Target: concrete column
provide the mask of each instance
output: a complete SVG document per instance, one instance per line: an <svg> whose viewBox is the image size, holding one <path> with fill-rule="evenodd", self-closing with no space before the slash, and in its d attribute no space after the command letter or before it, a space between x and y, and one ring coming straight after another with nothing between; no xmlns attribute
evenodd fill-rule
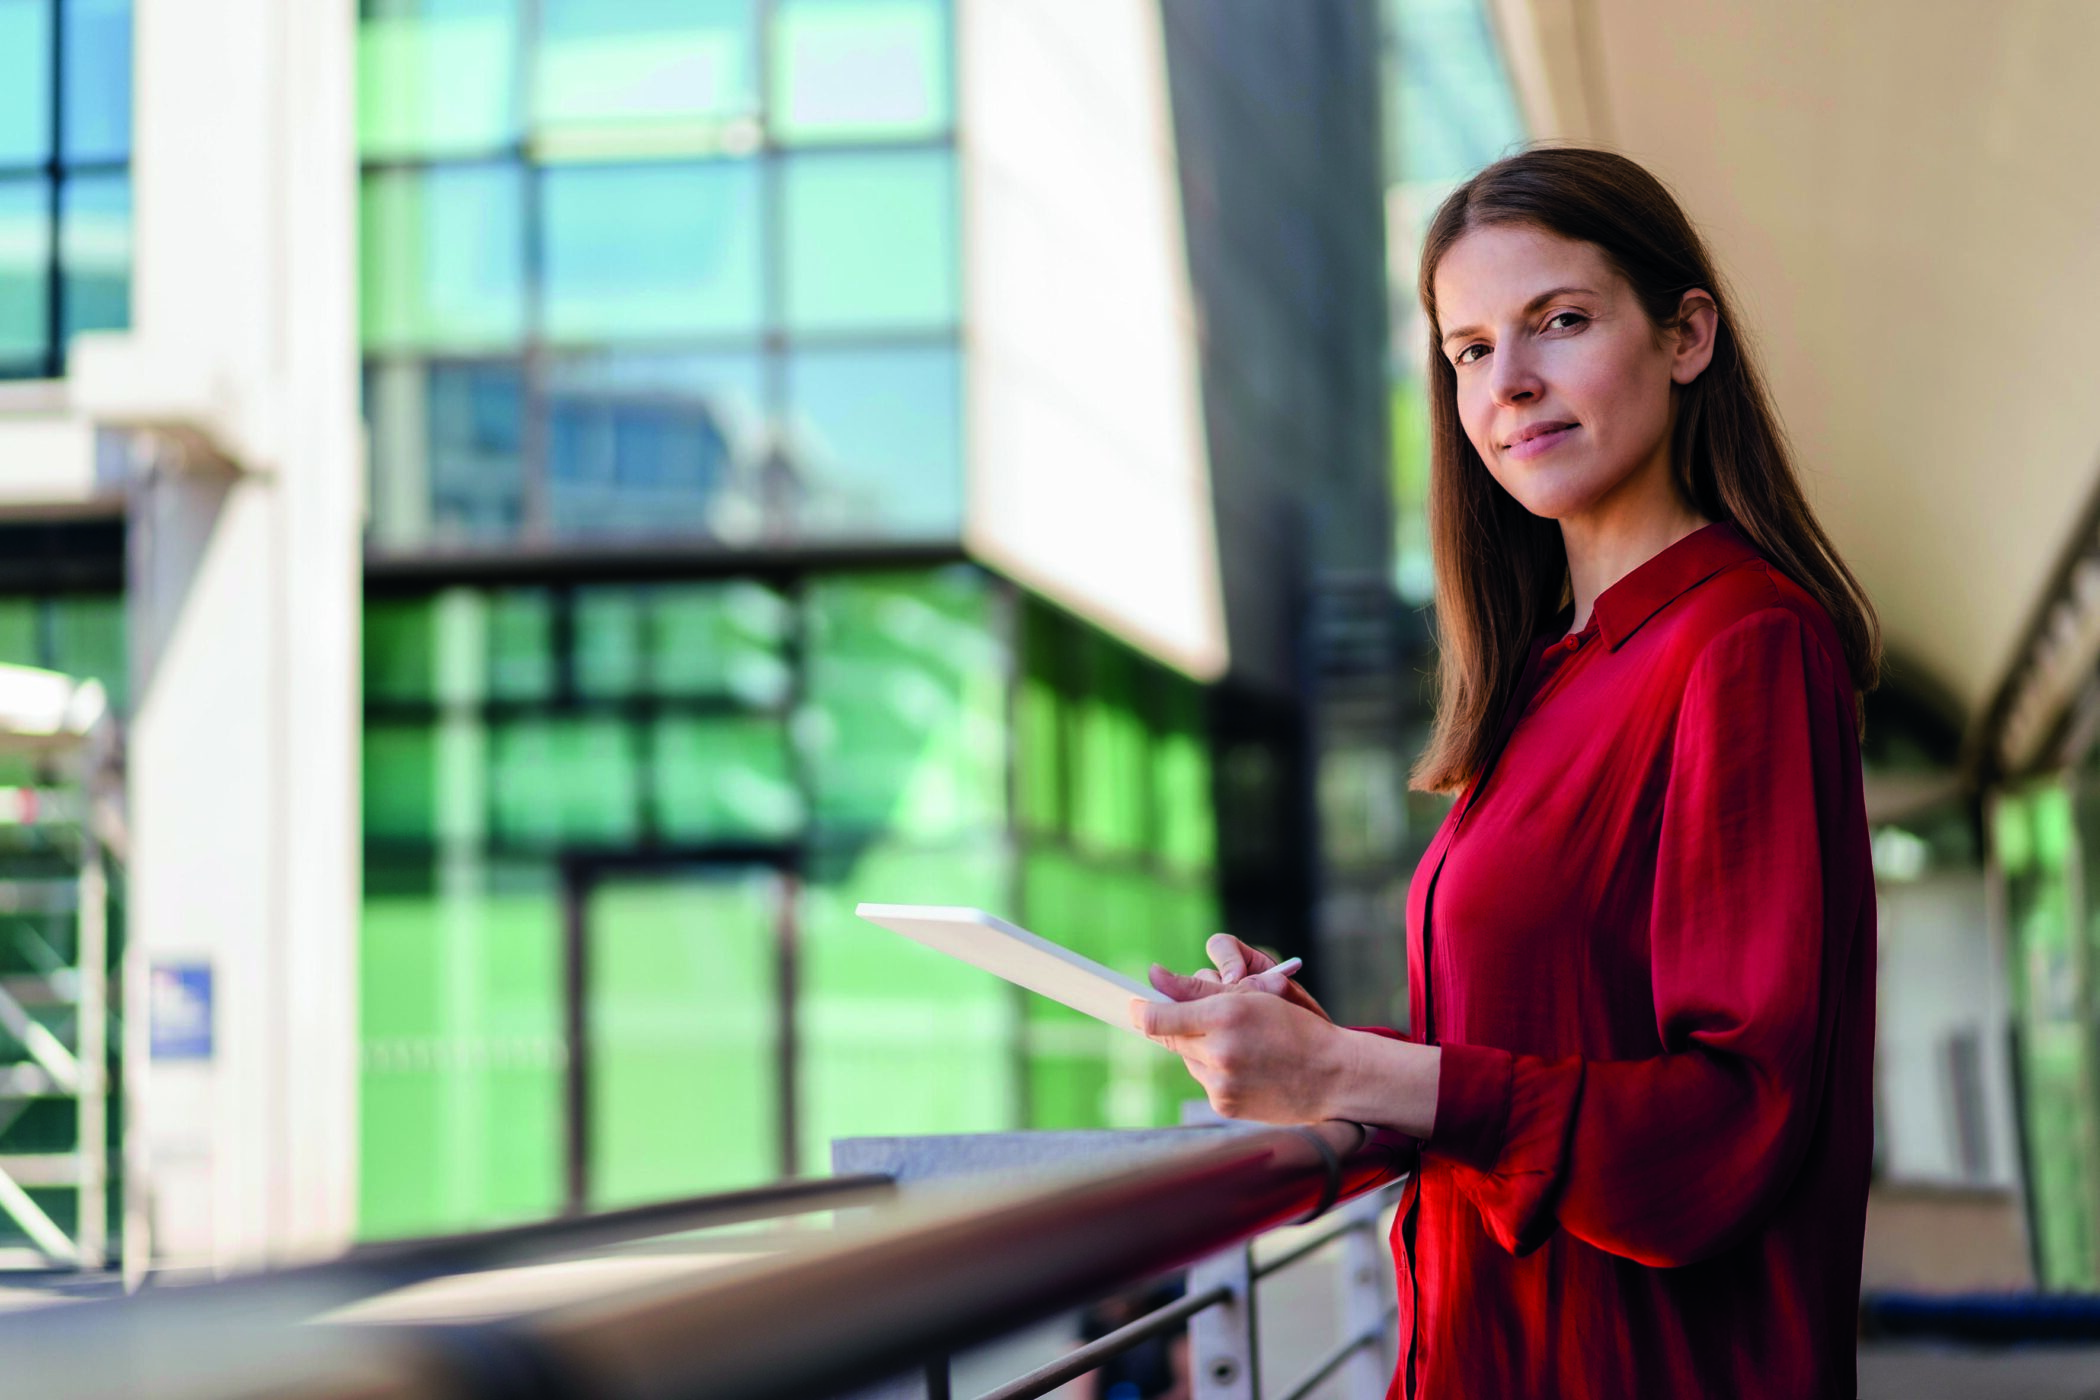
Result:
<svg viewBox="0 0 2100 1400"><path fill-rule="evenodd" d="M158 1264L229 1269L339 1248L354 1231L356 1168L360 537L363 451L357 411L355 17L352 0L138 0L136 43L134 330L76 342L69 396L84 418L140 432L130 511L134 707L128 752L129 930L155 961L211 968L215 1039L209 1059L156 1061L143 1100Z"/></svg>

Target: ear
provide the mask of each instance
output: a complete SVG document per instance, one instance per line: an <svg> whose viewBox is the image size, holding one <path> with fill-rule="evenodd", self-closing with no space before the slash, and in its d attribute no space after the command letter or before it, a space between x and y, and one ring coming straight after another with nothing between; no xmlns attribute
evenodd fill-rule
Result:
<svg viewBox="0 0 2100 1400"><path fill-rule="evenodd" d="M1672 381L1679 385L1689 385L1709 366L1713 355L1719 324L1718 308L1711 294L1703 289L1695 288L1684 293L1679 305L1675 330L1676 342L1673 350Z"/></svg>

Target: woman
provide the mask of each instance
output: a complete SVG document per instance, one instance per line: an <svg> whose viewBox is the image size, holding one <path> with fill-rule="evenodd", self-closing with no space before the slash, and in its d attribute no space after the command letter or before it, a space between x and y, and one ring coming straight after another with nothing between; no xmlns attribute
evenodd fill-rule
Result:
<svg viewBox="0 0 2100 1400"><path fill-rule="evenodd" d="M1133 1004L1133 1020L1183 1057L1220 1112L1269 1122L1349 1119L1416 1140L1420 1159L1396 1226L1403 1355L1392 1393L1410 1397L1854 1397L1854 1336L1871 1139L1875 913L1858 750L1859 696L1877 682L1880 641L1871 607L1812 516L1706 250L1664 187L1632 161L1600 151L1545 148L1500 161L1454 192L1428 230L1419 287L1429 322L1442 701L1416 784L1459 795L1414 875L1408 906L1411 1034L1342 1029L1236 939L1213 939L1214 971L1153 978L1178 1004Z"/></svg>

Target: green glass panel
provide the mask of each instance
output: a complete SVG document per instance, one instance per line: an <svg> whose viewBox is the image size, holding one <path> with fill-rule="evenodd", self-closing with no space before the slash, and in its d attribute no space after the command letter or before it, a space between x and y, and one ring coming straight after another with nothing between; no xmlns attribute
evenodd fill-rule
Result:
<svg viewBox="0 0 2100 1400"><path fill-rule="evenodd" d="M368 838L409 841L431 841L437 836L436 731L428 724L367 724L363 739L363 799L364 829Z"/></svg>
<svg viewBox="0 0 2100 1400"><path fill-rule="evenodd" d="M52 25L52 0L0 0L0 167L42 165L51 153Z"/></svg>
<svg viewBox="0 0 2100 1400"><path fill-rule="evenodd" d="M363 915L360 1010L364 1046L361 1103L360 1233L368 1238L455 1230L551 1214L560 1201L563 1074L559 903L548 871L469 869L437 881L443 890L368 894ZM390 883L383 870L368 873L368 884Z"/></svg>
<svg viewBox="0 0 2100 1400"><path fill-rule="evenodd" d="M1130 652L1096 635L1090 635L1087 693L1079 699L1073 735L1072 794L1074 839L1082 848L1107 853L1135 852L1143 848L1147 839L1148 758L1144 723L1137 709L1138 664Z"/></svg>
<svg viewBox="0 0 2100 1400"><path fill-rule="evenodd" d="M1011 904L1011 861L997 845L980 843L936 850L885 844L823 852L800 899L800 1168L807 1173L827 1170L832 1140L846 1136L999 1131L1019 1127L1018 999L1010 985L861 920L852 911L859 901L958 903L1002 912Z"/></svg>
<svg viewBox="0 0 2100 1400"><path fill-rule="evenodd" d="M661 588L653 600L649 663L652 690L664 697L730 696L752 706L771 707L784 701L792 681L784 650L793 626L793 609L778 592L754 583L735 582L726 584L680 585Z"/></svg>
<svg viewBox="0 0 2100 1400"><path fill-rule="evenodd" d="M1152 745L1154 769L1154 814L1157 825L1158 852L1166 866L1182 871L1206 871L1215 857L1215 820L1208 746L1202 712L1201 691L1171 676L1162 678L1165 695L1163 720Z"/></svg>
<svg viewBox="0 0 2100 1400"><path fill-rule="evenodd" d="M694 843L714 840L787 839L799 833L806 819L806 807L796 782L784 725L774 718L714 716L703 718L666 717L655 722L650 776L659 836L665 840Z"/></svg>
<svg viewBox="0 0 2100 1400"><path fill-rule="evenodd" d="M957 322L960 274L953 152L941 151L809 153L790 158L783 167L787 321L796 331L945 329Z"/></svg>
<svg viewBox="0 0 2100 1400"><path fill-rule="evenodd" d="M914 346L805 350L788 358L789 459L799 532L807 536L952 540L960 537L963 505L960 361L952 348Z"/></svg>
<svg viewBox="0 0 2100 1400"><path fill-rule="evenodd" d="M545 274L544 327L549 338L572 342L705 334L757 334L761 324L764 284L761 267L761 189L757 162L739 160L688 164L553 168L543 172L539 182Z"/></svg>
<svg viewBox="0 0 2100 1400"><path fill-rule="evenodd" d="M2074 838L2074 827L2070 794L2062 784L2053 784L2035 790L2029 800L2035 856L2041 869L2054 874L2065 869Z"/></svg>
<svg viewBox="0 0 2100 1400"><path fill-rule="evenodd" d="M789 142L867 140L936 135L950 127L953 106L948 5L942 0L779 0L775 7L773 59L774 131L778 138Z"/></svg>
<svg viewBox="0 0 2100 1400"><path fill-rule="evenodd" d="M773 876L696 877L609 881L594 888L589 909L590 1158L593 1204L611 1207L769 1181L779 1174L778 1029L774 924L779 893Z"/></svg>
<svg viewBox="0 0 2100 1400"><path fill-rule="evenodd" d="M645 596L633 587L604 586L578 589L574 597L574 675L578 694L595 698L626 698L641 694L645 687Z"/></svg>
<svg viewBox="0 0 2100 1400"><path fill-rule="evenodd" d="M435 698L435 603L428 597L401 599L367 599L363 619L363 683L366 700L414 702Z"/></svg>
<svg viewBox="0 0 2100 1400"><path fill-rule="evenodd" d="M489 762L493 827L501 838L530 846L562 842L592 845L631 845L639 836L640 770L635 732L624 720L604 718L518 719L494 727Z"/></svg>
<svg viewBox="0 0 2100 1400"><path fill-rule="evenodd" d="M368 159L392 159L495 152L518 138L517 88L518 0L366 0L358 38L358 107L360 151Z"/></svg>
<svg viewBox="0 0 2100 1400"><path fill-rule="evenodd" d="M0 597L0 664L43 667L44 661L39 636L37 600L29 596Z"/></svg>
<svg viewBox="0 0 2100 1400"><path fill-rule="evenodd" d="M488 597L488 620L489 692L492 698L508 701L542 700L553 695L555 676L551 595L544 589L516 589L493 592Z"/></svg>
<svg viewBox="0 0 2100 1400"><path fill-rule="evenodd" d="M1992 829L1995 851L2002 869L2007 876L2016 877L2027 872L2033 861L2033 837L2025 802L2015 794L2005 793L1997 801Z"/></svg>
<svg viewBox="0 0 2100 1400"><path fill-rule="evenodd" d="M723 122L756 120L758 105L756 5L753 0L541 0L534 88L534 134L544 140L618 152L721 144Z"/></svg>
<svg viewBox="0 0 2100 1400"><path fill-rule="evenodd" d="M1065 710L1053 686L1032 672L1021 680L1015 700L1015 735L1018 820L1028 832L1055 836L1063 831L1063 771L1061 734Z"/></svg>
<svg viewBox="0 0 2100 1400"><path fill-rule="evenodd" d="M362 320L365 345L371 350L500 350L516 346L524 334L523 171L512 164L475 164L415 170L382 170L366 174L362 207Z"/></svg>
<svg viewBox="0 0 2100 1400"><path fill-rule="evenodd" d="M130 324L132 245L131 180L129 174L71 176L61 187L60 257L64 289L64 334L68 339L81 332L122 329Z"/></svg>
<svg viewBox="0 0 2100 1400"><path fill-rule="evenodd" d="M124 603L121 597L102 595L60 595L48 601L53 668L82 679L93 678L103 683L112 706L122 712L128 705L128 666Z"/></svg>
<svg viewBox="0 0 2100 1400"><path fill-rule="evenodd" d="M922 842L1000 827L1005 822L1005 656L983 579L971 570L928 575L837 577L813 584L809 592L809 710L801 730L813 772L818 824L835 832L884 832Z"/></svg>
<svg viewBox="0 0 2100 1400"><path fill-rule="evenodd" d="M41 178L0 180L0 373L37 368L48 351L49 265L52 239L49 182Z"/></svg>

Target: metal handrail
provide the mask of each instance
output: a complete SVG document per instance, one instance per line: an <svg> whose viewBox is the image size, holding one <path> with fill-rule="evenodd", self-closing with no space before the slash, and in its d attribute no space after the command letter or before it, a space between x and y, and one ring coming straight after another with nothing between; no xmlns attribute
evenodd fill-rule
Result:
<svg viewBox="0 0 2100 1400"><path fill-rule="evenodd" d="M275 1278L286 1306L365 1290L374 1277L427 1276L442 1263L491 1261L600 1241L614 1222L631 1238L650 1216L661 1232L695 1227L707 1199L455 1239L378 1247L362 1257L279 1275L67 1307L38 1318L0 1319L0 1358L15 1379L51 1378L46 1394L154 1397L255 1390L248 1377L266 1359L270 1394L306 1400L341 1394L400 1400L531 1395L537 1400L817 1400L929 1364L929 1391L946 1388L946 1357L1147 1277L1179 1268L1389 1180L1400 1165L1352 1124L1223 1134L1211 1144L1092 1178L912 1210L846 1239L540 1316L471 1326L285 1328L286 1311L256 1303ZM746 1210L768 1193L793 1210L837 1205L818 1182L739 1195ZM1205 1288L1160 1329L1217 1302ZM865 1178L845 1184L862 1194L881 1185Z"/></svg>
<svg viewBox="0 0 2100 1400"><path fill-rule="evenodd" d="M1315 1209L1388 1180L1397 1163L1354 1124L1328 1123L1316 1127L1229 1135L1222 1143L1090 1181L1028 1193L950 1217L887 1231L861 1243L773 1262L735 1278L706 1279L592 1315L550 1318L526 1325L538 1374L566 1381L559 1394L699 1400L817 1400L953 1353L1146 1277L1178 1268L1278 1225L1303 1222ZM783 1325L783 1319L823 1318L822 1327Z"/></svg>

